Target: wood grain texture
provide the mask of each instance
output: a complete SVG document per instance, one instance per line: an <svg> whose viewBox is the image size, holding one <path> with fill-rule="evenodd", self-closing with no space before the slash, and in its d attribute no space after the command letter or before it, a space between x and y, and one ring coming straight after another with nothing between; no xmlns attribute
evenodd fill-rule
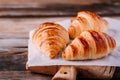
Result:
<svg viewBox="0 0 120 80"><path fill-rule="evenodd" d="M111 79L114 73L115 69L115 67L105 66L73 66L77 69L78 75L77 77L79 78L83 78L96 79ZM46 74L51 75L55 75L55 74L59 69L61 66L44 66L46 67L41 66L29 67L28 65L27 69L32 72Z"/></svg>
<svg viewBox="0 0 120 80"><path fill-rule="evenodd" d="M52 76L43 75L32 73L28 71L0 71L0 80L50 80Z"/></svg>
<svg viewBox="0 0 120 80"><path fill-rule="evenodd" d="M84 5L82 5L76 4L78 5L64 4L49 4L44 6L40 5L39 6L35 6L31 5L33 6L21 5L22 6L14 5L4 6L0 6L0 17L5 17L3 18L12 17L53 17L70 16L68 17L73 16L75 16L78 11L85 10L89 10L95 12L100 15L103 16L119 16L120 14L120 7L118 4L117 6L105 4L100 4L86 5L88 6Z"/></svg>
<svg viewBox="0 0 120 80"><path fill-rule="evenodd" d="M25 39L23 40L28 39L29 35L29 31L32 30L40 24L44 22L53 22L62 20L67 19L71 19L69 18L66 17L62 18L0 18L0 39Z"/></svg>
<svg viewBox="0 0 120 80"><path fill-rule="evenodd" d="M6 0L1 0L0 6L1 5L14 5L12 4L16 5L14 4L19 5L31 5L36 6L37 5L41 5L52 4L50 3L55 4L59 4L57 3L62 4L83 4L81 5L85 4L83 5L87 4L100 3L108 3L111 1L107 0L106 1L100 0L94 0L96 1L92 0L63 0L65 1L57 0L51 0L53 1L45 0L10 0L12 1Z"/></svg>
<svg viewBox="0 0 120 80"><path fill-rule="evenodd" d="M26 70L25 66L27 59L27 53L25 52L20 52L22 51L18 52L14 51L9 52L11 51L7 52L0 53L0 70Z"/></svg>

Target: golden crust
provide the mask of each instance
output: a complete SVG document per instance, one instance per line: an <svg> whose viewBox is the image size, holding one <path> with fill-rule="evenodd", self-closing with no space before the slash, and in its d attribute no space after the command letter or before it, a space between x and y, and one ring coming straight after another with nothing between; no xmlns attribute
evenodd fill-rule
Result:
<svg viewBox="0 0 120 80"><path fill-rule="evenodd" d="M45 22L47 23L44 23L38 26L35 31L32 37L32 41L38 49L44 53L44 54L50 58L52 58L56 57L59 53L66 45L69 41L69 37L68 33L61 25L50 22Z"/></svg>
<svg viewBox="0 0 120 80"><path fill-rule="evenodd" d="M101 58L106 56L115 49L116 45L116 43L114 39L105 33L103 32L99 32L91 30L87 31L85 31L83 32L73 40L71 44L70 43L62 54L63 59L68 60L81 60L96 59Z"/></svg>
<svg viewBox="0 0 120 80"><path fill-rule="evenodd" d="M68 29L69 35L71 39L72 37L72 39L79 35L82 31L89 30L93 30L105 32L108 26L108 22L104 19L98 15L92 12L88 11L80 11L82 12L78 12L77 16L72 19L71 22L70 27Z"/></svg>

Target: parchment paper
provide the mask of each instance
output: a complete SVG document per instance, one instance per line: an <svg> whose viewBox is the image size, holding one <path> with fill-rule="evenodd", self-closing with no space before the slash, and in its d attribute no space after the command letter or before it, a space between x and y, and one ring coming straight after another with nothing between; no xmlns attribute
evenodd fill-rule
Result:
<svg viewBox="0 0 120 80"><path fill-rule="evenodd" d="M109 27L107 31L107 35L108 34L113 37L116 41L117 46L115 50L109 55L103 58L95 60L81 61L66 61L61 58L61 56L60 54L57 58L53 59L50 59L48 58L41 52L35 47L31 40L31 37L34 31L35 30L30 31L28 45L28 63L27 61L28 66L43 66L58 65L91 65L106 66L120 66L120 21L118 20L113 19L105 17L107 18L105 18L109 23ZM67 20L61 21L55 23L58 23L65 27L67 30L70 24L70 19Z"/></svg>

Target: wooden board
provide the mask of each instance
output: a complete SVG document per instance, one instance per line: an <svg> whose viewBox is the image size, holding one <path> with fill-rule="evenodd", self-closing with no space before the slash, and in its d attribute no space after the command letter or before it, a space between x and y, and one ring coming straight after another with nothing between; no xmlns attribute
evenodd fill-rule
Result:
<svg viewBox="0 0 120 80"><path fill-rule="evenodd" d="M110 67L106 66L73 66L77 69L78 73L78 76L76 77L83 78L88 78L103 79L111 79L112 78L115 71L115 67L111 67L110 65ZM29 67L28 66L26 67L27 69L28 70L35 73L39 73L51 75L55 75L57 71L58 71L61 66L43 66Z"/></svg>

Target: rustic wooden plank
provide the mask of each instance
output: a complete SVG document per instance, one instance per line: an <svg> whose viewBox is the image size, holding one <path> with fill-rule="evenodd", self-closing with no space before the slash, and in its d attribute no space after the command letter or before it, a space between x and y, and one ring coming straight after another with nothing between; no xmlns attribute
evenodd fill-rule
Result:
<svg viewBox="0 0 120 80"><path fill-rule="evenodd" d="M27 61L27 52L28 48L27 50L28 45L27 47L28 43L28 39L0 39L0 45L1 43L0 48L0 70L25 70L25 65Z"/></svg>
<svg viewBox="0 0 120 80"><path fill-rule="evenodd" d="M0 7L0 17L55 17L53 16L57 17L60 16L58 17L63 16L75 16L78 11L85 10L89 10L97 13L102 16L119 16L120 14L120 10L119 12L120 7L119 5L117 6L110 5L104 4L98 4L83 6L85 5L72 5L68 4L70 5L62 4L51 4L44 6L32 7L28 7L24 6L20 7L14 6L4 7Z"/></svg>
<svg viewBox="0 0 120 80"><path fill-rule="evenodd" d="M28 49L27 46L23 47L25 46L20 47L22 46L18 46L16 47L7 47L3 48L5 47L0 47L0 53L6 53L4 54L8 53L11 54L15 53L15 54L27 52Z"/></svg>
<svg viewBox="0 0 120 80"><path fill-rule="evenodd" d="M3 48L12 47L10 48L15 47L19 47L17 48L22 47L23 47L23 48L28 46L28 39L0 39L0 47Z"/></svg>
<svg viewBox="0 0 120 80"><path fill-rule="evenodd" d="M0 71L0 80L50 80L52 77L53 76L43 75L33 73L31 73L28 71Z"/></svg>
<svg viewBox="0 0 120 80"><path fill-rule="evenodd" d="M27 61L27 52L20 52L12 51L10 52L4 52L0 53L0 70L26 70L25 65Z"/></svg>
<svg viewBox="0 0 120 80"><path fill-rule="evenodd" d="M111 1L107 0L103 1L104 0L90 0L92 1L88 0L75 0L77 1L71 0L63 0L65 1L55 0L50 1L48 0L10 0L12 1L6 0L1 0L0 5L14 5L12 4L17 5L24 5L28 6L26 5L32 6L30 5L35 6L43 5L50 4L83 4L81 5L85 4L84 5L88 4L101 3L108 3Z"/></svg>
<svg viewBox="0 0 120 80"><path fill-rule="evenodd" d="M74 15L74 13L73 12L69 12L65 11L66 12L60 11L55 11L57 10L51 11L49 9L47 10L40 10L42 9L38 10L31 10L33 9L29 10L25 9L24 11L24 9L22 10L16 9L18 10L14 10L8 11L10 10L0 11L0 16L3 17L43 17L56 16L68 16L66 15L70 16L68 15ZM75 10L75 12L76 12L76 11Z"/></svg>
<svg viewBox="0 0 120 80"><path fill-rule="evenodd" d="M33 29L39 25L40 24L44 22L51 22L58 21L66 19L71 19L67 17L62 18L58 17L60 18L0 18L0 39L7 39L5 38L9 39L7 38L12 39L28 39L29 35L29 31Z"/></svg>

